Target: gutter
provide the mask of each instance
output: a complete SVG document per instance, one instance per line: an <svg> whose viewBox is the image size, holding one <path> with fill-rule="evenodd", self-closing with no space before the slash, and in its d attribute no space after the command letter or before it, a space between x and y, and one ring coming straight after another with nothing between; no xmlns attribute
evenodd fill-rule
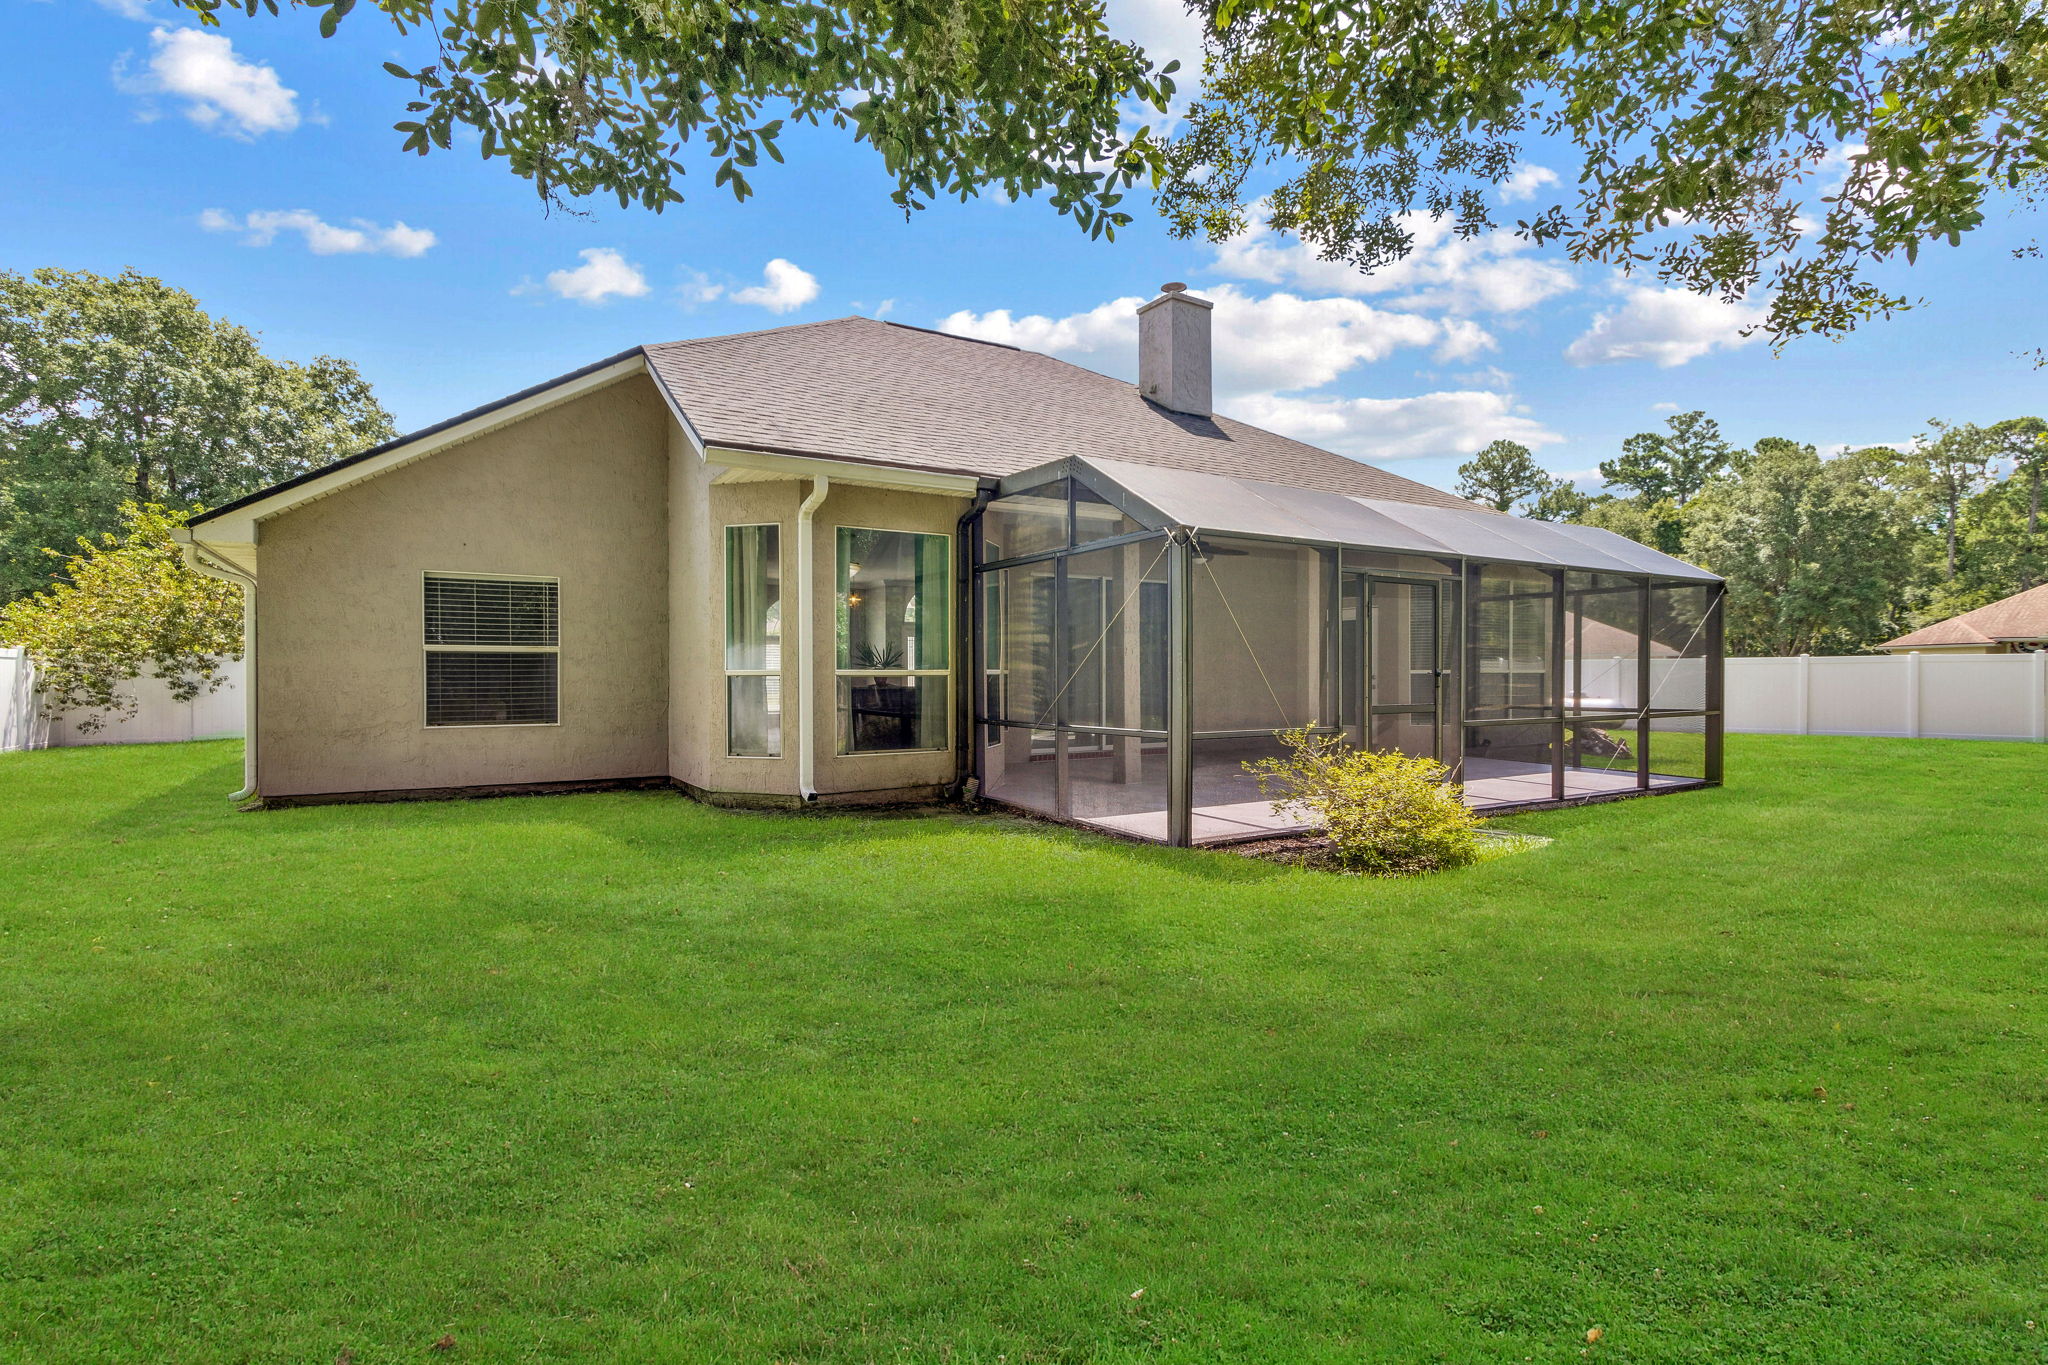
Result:
<svg viewBox="0 0 2048 1365"><path fill-rule="evenodd" d="M996 480L985 478L981 480L972 503L956 524L956 609L953 647L961 664L955 672L961 683L955 689L956 758L954 787L957 793L965 793L970 780L979 788L981 746L975 723L984 682L981 671L984 657L978 645L989 624L979 618L983 605L974 574L976 556L973 526L996 495Z"/></svg>
<svg viewBox="0 0 2048 1365"><path fill-rule="evenodd" d="M797 580L806 608L801 628L797 633L797 661L799 706L798 777L800 799L807 805L816 801L815 776L815 713L814 660L818 620L815 612L808 609L815 590L813 535L813 515L830 491L830 476L821 472L813 478L811 490L799 506L797 518Z"/></svg>
<svg viewBox="0 0 2048 1365"><path fill-rule="evenodd" d="M257 636L256 596L257 580L253 575L230 565L194 538L187 526L173 530L173 539L181 545L183 556L190 567L206 576L238 584L242 588L244 680L244 777L242 789L230 795L229 800L238 803L252 799L257 793L257 671L256 660Z"/></svg>

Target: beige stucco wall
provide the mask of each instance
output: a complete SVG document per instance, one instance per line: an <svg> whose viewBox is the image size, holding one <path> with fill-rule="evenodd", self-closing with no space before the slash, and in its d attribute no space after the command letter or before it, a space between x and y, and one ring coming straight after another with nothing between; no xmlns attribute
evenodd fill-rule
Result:
<svg viewBox="0 0 2048 1365"><path fill-rule="evenodd" d="M818 719L815 752L816 785L821 797L953 783L957 775L956 751L966 738L955 733L953 746L939 752L840 755L839 751L836 652L837 530L841 526L947 535L957 557L958 521L971 504L963 498L835 484L814 517L815 548L812 589L819 607L811 619L816 665L812 700ZM951 708L957 711L964 670L960 636L958 567L954 568L952 615L953 627Z"/></svg>
<svg viewBox="0 0 2048 1365"><path fill-rule="evenodd" d="M811 484L798 479L718 484L679 433L672 449L672 650L670 770L677 779L713 797L793 797L799 790L800 715L794 703L784 711L781 757L732 757L728 753L723 659L724 527L772 523L780 527L784 620L794 624L804 612L797 576L797 516ZM957 535L957 521L970 505L966 498L835 484L813 515L812 639L814 652L814 782L822 800L948 785L957 777L954 750L899 754L840 755L839 751L835 623L837 528L851 526ZM798 662L793 633L785 633L782 663L783 695L793 703L798 695ZM955 689L960 686L964 660L953 659Z"/></svg>
<svg viewBox="0 0 2048 1365"><path fill-rule="evenodd" d="M1197 731L1277 728L1317 722L1324 651L1322 599L1325 591L1319 557L1314 549L1211 537L1218 549L1242 550L1247 553L1222 555L1195 567L1193 706Z"/></svg>
<svg viewBox="0 0 2048 1365"><path fill-rule="evenodd" d="M266 520L260 526L258 617L258 785L264 796L282 796L649 777L668 770L668 413L650 380L636 376ZM560 581L560 723L553 726L427 728L424 723L423 573L434 570L557 577Z"/></svg>
<svg viewBox="0 0 2048 1365"><path fill-rule="evenodd" d="M787 710L780 758L727 755L723 623L725 526L774 522L780 526L785 621L796 622L805 608L796 581L796 517L809 482L795 479L719 484L647 378L639 375L266 520L261 528L258 606L258 788L266 796L289 797L669 776L711 796L794 798L798 791L799 710ZM562 585L559 725L431 728L424 724L423 574L433 570L556 577ZM814 516L815 782L821 798L918 794L956 779L955 751L841 756L839 748L835 663L836 531L846 525L955 535L967 498L836 485ZM797 701L794 635L784 638L784 697ZM956 690L965 660L953 659Z"/></svg>

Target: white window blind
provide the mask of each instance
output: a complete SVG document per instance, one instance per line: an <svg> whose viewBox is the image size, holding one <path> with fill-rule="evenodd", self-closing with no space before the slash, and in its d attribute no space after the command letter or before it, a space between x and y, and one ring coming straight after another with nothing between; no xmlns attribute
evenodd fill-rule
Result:
<svg viewBox="0 0 2048 1365"><path fill-rule="evenodd" d="M429 573L425 580L426 720L427 726L545 725L558 723L559 642L558 583L551 579L491 577Z"/></svg>

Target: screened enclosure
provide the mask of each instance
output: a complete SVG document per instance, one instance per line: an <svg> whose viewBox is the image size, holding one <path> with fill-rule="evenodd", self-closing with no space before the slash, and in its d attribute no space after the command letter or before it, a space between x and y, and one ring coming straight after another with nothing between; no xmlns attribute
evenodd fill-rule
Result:
<svg viewBox="0 0 2048 1365"><path fill-rule="evenodd" d="M974 772L984 797L1050 817L1171 844L1231 842L1301 828L1302 818L1263 799L1246 763L1283 752L1278 733L1304 727L1360 746L1437 758L1474 807L1502 810L1707 785L1720 781L1721 583L1706 572L1607 532L1454 508L1395 503L1103 459L1071 459L1006 479L976 519L972 595Z"/></svg>

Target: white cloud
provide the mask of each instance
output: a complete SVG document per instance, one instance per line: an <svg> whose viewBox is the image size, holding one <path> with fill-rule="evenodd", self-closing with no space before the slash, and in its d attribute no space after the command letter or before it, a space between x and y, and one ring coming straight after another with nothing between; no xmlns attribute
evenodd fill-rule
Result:
<svg viewBox="0 0 2048 1365"><path fill-rule="evenodd" d="M1497 349L1497 343L1492 335L1479 325L1467 319L1449 318L1440 323L1445 337L1435 351L1436 359L1447 361L1471 360L1483 352Z"/></svg>
<svg viewBox="0 0 2048 1365"><path fill-rule="evenodd" d="M243 231L245 245L269 246L280 232L299 232L309 250L318 255L349 254L380 254L406 258L419 257L436 244L439 238L431 230L412 227L399 220L382 226L368 220L354 218L348 228L332 225L308 210L252 212L242 219L218 209L208 209L199 216L200 227L213 232Z"/></svg>
<svg viewBox="0 0 2048 1365"><path fill-rule="evenodd" d="M1543 189L1560 183L1560 177L1549 168L1531 163L1520 163L1498 188L1498 197L1501 202L1510 204L1531 200Z"/></svg>
<svg viewBox="0 0 2048 1365"><path fill-rule="evenodd" d="M1743 334L1763 321L1767 312L1762 306L1725 303L1715 297L1680 288L1634 285L1624 287L1621 307L1597 314L1589 330L1573 341L1564 351L1565 359L1578 366L1648 360L1664 368L1676 367L1715 351L1737 349L1760 338L1754 333Z"/></svg>
<svg viewBox="0 0 2048 1365"><path fill-rule="evenodd" d="M1383 310L1349 297L1306 298L1282 292L1256 299L1227 284L1198 291L1216 305L1212 316L1214 376L1219 410L1230 416L1354 457L1372 459L1466 456L1495 438L1510 438L1535 447L1562 440L1507 393L1471 388L1394 398L1324 396L1300 391L1319 389L1361 364L1380 360L1403 348L1434 348L1441 358L1493 347L1493 338L1474 322ZM962 310L939 320L938 329L1054 354L1120 378L1136 380L1139 297L1128 297L1062 317ZM1507 385L1509 376L1488 368L1472 378Z"/></svg>
<svg viewBox="0 0 2048 1365"><path fill-rule="evenodd" d="M1138 44L1159 68L1177 58L1182 68L1173 75L1177 88L1177 104L1190 94L1201 76L1204 23L1199 14L1191 13L1182 0L1107 0L1106 25L1113 37Z"/></svg>
<svg viewBox="0 0 2048 1365"><path fill-rule="evenodd" d="M546 277L546 284L559 296L588 304L598 304L612 297L640 297L650 292L643 273L613 248L586 248L578 253L584 264L575 268L552 271Z"/></svg>
<svg viewBox="0 0 2048 1365"><path fill-rule="evenodd" d="M774 258L764 268L764 284L731 290L726 296L731 302L761 307L778 314L788 313L815 299L820 291L814 276L786 259ZM721 286L709 286L700 293L707 300L718 296Z"/></svg>
<svg viewBox="0 0 2048 1365"><path fill-rule="evenodd" d="M1533 448L1562 441L1562 437L1528 414L1509 394L1478 390L1439 391L1405 398L1328 398L1255 395L1242 400L1233 414L1251 423L1333 451L1363 459L1388 460L1435 457L1467 457L1495 439L1511 439Z"/></svg>
<svg viewBox="0 0 2048 1365"><path fill-rule="evenodd" d="M1214 269L1225 276L1354 296L1391 294L1397 306L1467 314L1520 312L1577 287L1572 273L1562 265L1535 256L1529 242L1502 230L1461 239L1450 222L1424 213L1404 214L1401 224L1413 239L1409 255L1367 274L1342 261L1325 261L1310 247L1262 224L1216 249ZM1264 216L1255 206L1255 222Z"/></svg>
<svg viewBox="0 0 2048 1365"><path fill-rule="evenodd" d="M1227 284L1200 291L1217 306L1212 316L1215 387L1220 401L1239 395L1281 392L1321 387L1361 362L1375 362L1404 347L1436 347L1441 358L1460 358L1492 346L1492 337L1474 323L1442 322L1415 314L1382 310L1352 298L1305 298L1283 292L1256 299ZM1059 319L1038 315L1015 316L1000 308L980 315L965 309L939 320L938 329L1054 354L1134 382L1137 370L1138 307L1146 300L1128 296Z"/></svg>
<svg viewBox="0 0 2048 1365"><path fill-rule="evenodd" d="M125 59L115 67L115 84L126 92L144 96L168 95L186 101L185 115L203 128L246 140L265 133L288 133L301 122L296 92L284 86L271 66L238 58L229 37L192 28L158 27L151 31L152 50L145 73L131 78L126 74Z"/></svg>
<svg viewBox="0 0 2048 1365"><path fill-rule="evenodd" d="M1651 405L1651 411L1665 413L1675 413L1680 411L1680 405L1674 402L1659 402Z"/></svg>
<svg viewBox="0 0 2048 1365"><path fill-rule="evenodd" d="M151 0L96 0L100 6L128 19L145 21L151 18Z"/></svg>

